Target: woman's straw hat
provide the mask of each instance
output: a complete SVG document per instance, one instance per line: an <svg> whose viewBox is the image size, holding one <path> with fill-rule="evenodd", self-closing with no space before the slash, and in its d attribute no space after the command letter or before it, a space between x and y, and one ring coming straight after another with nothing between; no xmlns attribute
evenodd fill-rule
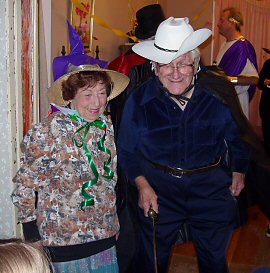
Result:
<svg viewBox="0 0 270 273"><path fill-rule="evenodd" d="M129 78L125 75L121 73L111 70L98 67L100 66L94 65L80 65L78 66L70 65L70 72L69 72L56 80L51 86L48 90L47 96L48 94L49 103L53 103L57 105L61 105L65 104L65 102L62 96L62 83L66 80L72 75L78 73L86 71L102 71L107 73L110 77L113 83L113 86L112 91L109 97L108 96L108 101L111 100L120 94L125 90L129 83Z"/></svg>

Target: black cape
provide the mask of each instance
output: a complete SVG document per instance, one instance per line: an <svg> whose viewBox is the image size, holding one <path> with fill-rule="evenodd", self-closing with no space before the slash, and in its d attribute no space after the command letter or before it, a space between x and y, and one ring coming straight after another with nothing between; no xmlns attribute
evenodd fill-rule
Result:
<svg viewBox="0 0 270 273"><path fill-rule="evenodd" d="M246 178L246 185L248 193L253 203L258 203L265 214L270 218L270 160L259 138L253 129L250 123L242 111L234 86L227 79L226 75L223 70L216 66L203 67L198 74L197 83L203 87L207 88L212 94L225 104L229 106L232 112L232 114L239 128L241 138L248 148L250 152L251 160L249 169Z"/></svg>

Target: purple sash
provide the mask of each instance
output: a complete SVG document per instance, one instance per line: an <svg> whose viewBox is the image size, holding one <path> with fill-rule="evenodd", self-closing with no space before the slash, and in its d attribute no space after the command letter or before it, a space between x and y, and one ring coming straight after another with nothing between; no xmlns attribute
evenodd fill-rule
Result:
<svg viewBox="0 0 270 273"><path fill-rule="evenodd" d="M256 58L256 53L254 48L250 42L248 40L244 39L240 39L234 43L225 53L222 58L219 64L219 65L225 72L228 76L232 76L239 75L245 67L247 59L249 59L256 69L258 72L258 68ZM248 90L249 96L249 100L251 101L256 89L256 85L251 85Z"/></svg>

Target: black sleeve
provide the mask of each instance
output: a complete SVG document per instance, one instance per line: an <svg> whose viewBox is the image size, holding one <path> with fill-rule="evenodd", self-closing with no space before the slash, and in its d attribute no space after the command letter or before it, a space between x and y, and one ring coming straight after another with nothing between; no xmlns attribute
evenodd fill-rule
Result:
<svg viewBox="0 0 270 273"><path fill-rule="evenodd" d="M269 90L269 88L268 88L263 84L265 79L270 79L270 59L268 59L264 64L259 74L259 80L258 85L259 89L264 90Z"/></svg>
<svg viewBox="0 0 270 273"><path fill-rule="evenodd" d="M41 240L41 237L39 233L37 225L37 221L35 220L30 222L24 223L22 224L24 237L26 241L35 242Z"/></svg>

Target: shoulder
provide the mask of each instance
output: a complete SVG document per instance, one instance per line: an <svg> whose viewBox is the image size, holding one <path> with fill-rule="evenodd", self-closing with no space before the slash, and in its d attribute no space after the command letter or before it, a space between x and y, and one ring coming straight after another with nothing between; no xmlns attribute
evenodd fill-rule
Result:
<svg viewBox="0 0 270 273"><path fill-rule="evenodd" d="M220 68L215 66L209 66L207 67L203 67L201 71L198 73L198 77L197 84L201 87L205 89L208 94L215 97L220 101L225 104L228 104L228 101L232 99L237 98L237 95L234 86L227 80L225 72Z"/></svg>
<svg viewBox="0 0 270 273"><path fill-rule="evenodd" d="M139 101L143 101L154 93L157 88L157 84L155 80L152 78L150 78L138 86L134 88L133 93L132 91L131 96L134 100Z"/></svg>
<svg viewBox="0 0 270 273"><path fill-rule="evenodd" d="M255 54L255 49L251 42L245 38L244 38L237 40L236 44L243 52L247 52L247 54Z"/></svg>
<svg viewBox="0 0 270 273"><path fill-rule="evenodd" d="M41 122L34 125L28 132L26 136L30 137L28 136L34 137L39 139L43 139L48 136L63 134L65 132L72 130L73 124L74 122L68 117L62 113L60 112L56 112L46 118Z"/></svg>

